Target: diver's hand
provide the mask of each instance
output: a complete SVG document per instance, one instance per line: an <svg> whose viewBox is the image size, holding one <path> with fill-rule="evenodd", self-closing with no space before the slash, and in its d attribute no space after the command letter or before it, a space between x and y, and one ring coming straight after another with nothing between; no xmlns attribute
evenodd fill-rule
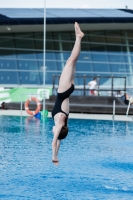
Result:
<svg viewBox="0 0 133 200"><path fill-rule="evenodd" d="M59 162L58 157L54 157L53 155L52 160L52 162Z"/></svg>
<svg viewBox="0 0 133 200"><path fill-rule="evenodd" d="M52 161L57 167L59 163L59 161L57 157L56 157L52 157Z"/></svg>

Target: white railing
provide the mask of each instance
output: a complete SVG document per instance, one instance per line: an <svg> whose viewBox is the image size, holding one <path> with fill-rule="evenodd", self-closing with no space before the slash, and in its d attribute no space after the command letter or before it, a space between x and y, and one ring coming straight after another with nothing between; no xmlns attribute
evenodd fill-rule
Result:
<svg viewBox="0 0 133 200"><path fill-rule="evenodd" d="M133 116L129 116L129 111L131 103L130 100L127 108L126 116L130 118L132 118L133 121Z"/></svg>
<svg viewBox="0 0 133 200"><path fill-rule="evenodd" d="M112 120L116 119L115 118L115 99L113 102L113 113Z"/></svg>

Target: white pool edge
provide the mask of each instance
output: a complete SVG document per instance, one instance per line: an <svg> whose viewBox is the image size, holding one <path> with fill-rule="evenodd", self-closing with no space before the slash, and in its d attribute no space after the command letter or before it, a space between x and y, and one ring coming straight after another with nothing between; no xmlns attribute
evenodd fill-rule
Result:
<svg viewBox="0 0 133 200"><path fill-rule="evenodd" d="M75 113L70 113L69 116L70 119L88 119L92 120L90 119L97 120L112 120L112 115L108 114L91 114ZM21 116L21 111L19 110L0 110L0 115L3 116ZM132 121L131 115L130 117L125 116L127 115L126 114L124 115L115 115L114 120L119 121ZM22 116L30 116L26 111L22 111ZM48 115L48 117L51 117L51 112L49 112Z"/></svg>

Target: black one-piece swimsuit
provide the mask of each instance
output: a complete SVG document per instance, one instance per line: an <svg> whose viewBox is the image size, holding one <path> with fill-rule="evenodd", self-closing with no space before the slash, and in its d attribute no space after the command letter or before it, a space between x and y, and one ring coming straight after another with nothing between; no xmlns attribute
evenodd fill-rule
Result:
<svg viewBox="0 0 133 200"><path fill-rule="evenodd" d="M52 117L54 118L55 115L60 112L65 114L68 119L68 115L70 114L64 113L66 112L62 111L61 107L62 103L65 99L69 97L74 90L74 85L72 84L70 88L66 91L62 93L57 93L57 97L55 103L55 104L52 111Z"/></svg>

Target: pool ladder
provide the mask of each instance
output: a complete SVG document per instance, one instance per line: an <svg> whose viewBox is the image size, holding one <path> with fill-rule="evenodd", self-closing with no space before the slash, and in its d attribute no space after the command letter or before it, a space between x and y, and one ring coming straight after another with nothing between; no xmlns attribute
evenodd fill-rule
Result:
<svg viewBox="0 0 133 200"><path fill-rule="evenodd" d="M133 116L130 116L128 115L131 103L130 105L130 100L127 108L126 116L130 118L132 118L133 121ZM115 99L113 102L113 111L112 120L116 119L115 118Z"/></svg>

